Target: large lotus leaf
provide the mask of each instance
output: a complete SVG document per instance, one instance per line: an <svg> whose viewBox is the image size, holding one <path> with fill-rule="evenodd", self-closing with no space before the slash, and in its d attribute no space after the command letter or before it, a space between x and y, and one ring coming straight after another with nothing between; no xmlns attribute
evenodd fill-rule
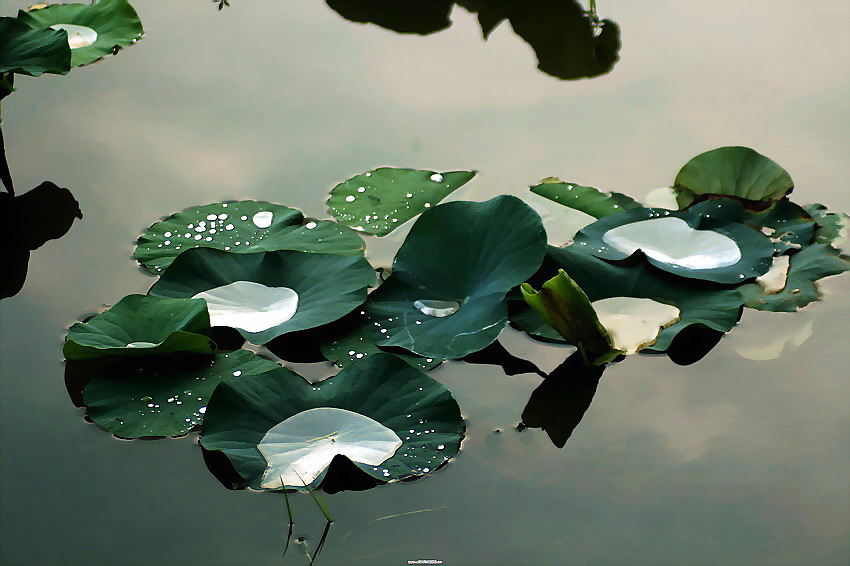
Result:
<svg viewBox="0 0 850 566"><path fill-rule="evenodd" d="M574 242L596 256L610 260L620 260L630 257L640 249L649 262L659 268L679 276L728 284L735 284L760 276L769 270L774 249L773 243L757 229L723 219L720 207L717 214L699 214L686 211L671 211L664 209L639 208L600 219L581 230L576 236Z"/></svg>
<svg viewBox="0 0 850 566"><path fill-rule="evenodd" d="M147 355L181 351L185 352L208 353L215 351L215 344L206 336L210 331L210 322L206 303L200 300L170 299L140 295L130 295L125 297L104 313L97 315L85 323L75 323L69 330L63 350L64 357L71 360L89 359L110 355Z"/></svg>
<svg viewBox="0 0 850 566"><path fill-rule="evenodd" d="M262 251L288 250L343 255L362 255L366 245L354 231L329 221L306 220L298 210L262 201L237 201L212 204L189 208L152 225L139 239L134 257L153 273L158 273L169 266L176 256L187 249L205 247L237 253L252 253Z"/></svg>
<svg viewBox="0 0 850 566"><path fill-rule="evenodd" d="M359 326L355 326L342 336L321 344L321 350L326 359L341 368L345 367L367 356L383 352L375 343L367 339ZM442 363L444 359L427 358L416 356L398 355L412 366L424 371L429 371Z"/></svg>
<svg viewBox="0 0 850 566"><path fill-rule="evenodd" d="M734 146L715 149L698 155L685 164L676 176L674 187L679 193L679 204L684 207L695 198L704 195L724 195L752 201L777 200L791 191L794 185L788 172L772 160L747 147Z"/></svg>
<svg viewBox="0 0 850 566"><path fill-rule="evenodd" d="M75 67L92 63L108 55L115 53L118 49L132 45L141 38L144 32L142 24L135 10L126 0L102 0L94 4L55 4L36 10L19 12L18 18L35 30L47 28L64 29L68 32L68 42L71 48L71 66Z"/></svg>
<svg viewBox="0 0 850 566"><path fill-rule="evenodd" d="M329 213L341 223L358 231L381 236L387 235L400 225L438 203L475 176L475 172L459 171L440 173L432 171L391 168L380 168L351 178L332 189L327 205Z"/></svg>
<svg viewBox="0 0 850 566"><path fill-rule="evenodd" d="M192 356L122 359L120 364L101 369L91 380L82 393L88 416L100 427L123 439L155 436L176 436L185 434L202 421L210 395L220 382L227 379L236 379L276 371L279 367L276 363L259 357L245 349L211 356Z"/></svg>
<svg viewBox="0 0 850 566"><path fill-rule="evenodd" d="M190 249L177 257L150 291L150 295L179 298L204 298L209 306L211 323L216 326L230 326L236 328L252 343L261 344L287 333L317 327L341 318L365 301L368 287L376 283L375 271L363 257L286 251L235 254L209 248Z"/></svg>
<svg viewBox="0 0 850 566"><path fill-rule="evenodd" d="M398 346L425 357L455 359L486 347L496 339L507 321L506 293L536 271L545 253L546 236L539 215L521 200L512 196L502 196L480 203L458 201L441 205L423 214L417 221L395 258L393 273L369 299L365 307L366 321L363 327L366 338L381 346Z"/></svg>
<svg viewBox="0 0 850 566"><path fill-rule="evenodd" d="M344 368L340 373L321 382L310 384L300 376L282 367L274 373L227 381L219 386L208 403L201 441L204 449L223 452L250 487L258 489L295 489L321 485L333 456L340 454L348 457L364 473L379 481L388 482L418 477L436 470L457 453L466 428L458 405L447 388L395 356L388 354L374 354Z"/></svg>
<svg viewBox="0 0 850 566"><path fill-rule="evenodd" d="M566 183L554 178L542 179L540 184L531 187L531 191L550 200L593 216L595 218L600 218L635 208L641 208L640 204L630 197L616 192L604 193L594 188L571 183Z"/></svg>
<svg viewBox="0 0 850 566"><path fill-rule="evenodd" d="M617 264L607 262L587 253L576 244L565 248L549 247L544 261L539 271L530 281L532 285L540 285L559 269L563 269L585 292L591 302L614 297L627 297L646 298L679 307L679 321L663 329L648 350L665 351L679 332L688 327L695 325L726 333L736 325L742 311L743 299L738 289L732 289L695 281L687 284L681 279L656 269L640 261ZM510 319L531 335L553 341L561 339L531 308L521 308L523 303L513 302L514 306L519 306Z"/></svg>
<svg viewBox="0 0 850 566"><path fill-rule="evenodd" d="M586 364L601 365L610 361L620 354L614 347L609 333L599 320L594 309L585 293L563 270L559 270L558 275L544 283L539 291L535 291L533 287L527 283L523 283L521 291L525 300L549 326L553 328L569 343L577 346Z"/></svg>
<svg viewBox="0 0 850 566"><path fill-rule="evenodd" d="M850 270L850 261L840 256L837 250L826 244L814 244L791 256L785 286L777 293L767 293L763 287L757 284L748 284L740 287L746 306L759 310L785 312L792 312L820 299L822 295L816 281L822 278L838 274Z"/></svg>
<svg viewBox="0 0 850 566"><path fill-rule="evenodd" d="M0 21L0 74L10 72L32 76L39 76L45 73L66 74L70 71L71 51L69 46L67 33L63 30L45 29L33 29L16 18L2 17Z"/></svg>
<svg viewBox="0 0 850 566"><path fill-rule="evenodd" d="M844 213L837 213L829 211L823 204L817 203L805 206L805 210L812 216L817 224L817 228L815 234L815 243L824 244L828 244L840 249L842 244L842 239L846 242L848 235L848 226L850 226L850 216Z"/></svg>

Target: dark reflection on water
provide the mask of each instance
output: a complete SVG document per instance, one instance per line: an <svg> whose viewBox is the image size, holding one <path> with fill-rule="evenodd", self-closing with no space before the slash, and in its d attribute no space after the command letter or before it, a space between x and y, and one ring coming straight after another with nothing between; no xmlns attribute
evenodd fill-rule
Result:
<svg viewBox="0 0 850 566"><path fill-rule="evenodd" d="M507 20L516 34L528 43L536 53L539 70L555 77L568 80L595 77L609 72L618 60L621 43L619 26L611 20L599 20L594 13L586 12L576 0L457 0L456 4L477 15L484 40L503 22ZM431 34L451 26L450 16L453 2L444 0L422 0L399 2L392 0L327 0L328 5L346 19L361 23L370 23L401 33Z"/></svg>

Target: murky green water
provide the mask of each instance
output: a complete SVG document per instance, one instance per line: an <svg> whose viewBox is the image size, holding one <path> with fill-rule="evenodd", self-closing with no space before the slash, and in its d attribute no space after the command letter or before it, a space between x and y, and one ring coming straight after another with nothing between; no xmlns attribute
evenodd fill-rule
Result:
<svg viewBox="0 0 850 566"><path fill-rule="evenodd" d="M475 168L481 174L451 198L476 200L507 192L543 203L525 189L544 176L553 175L638 196L670 182L681 164L697 153L722 145L749 145L784 165L796 179L795 200L850 211L845 179L850 140L848 115L850 40L832 27L850 16L846 1L663 2L600 1L601 12L622 28L622 57L611 73L592 80L560 81L538 71L532 50L504 23L483 43L475 17L456 7L451 28L428 37L406 36L346 21L321 2L241 1L219 13L211 2L139 2L135 3L147 30L145 40L114 58L63 77L21 78L3 113L8 156L21 194L47 178L72 190L86 216L64 236L33 253L24 291L0 304L1 562L5 565L280 564L286 530L285 502L272 495L226 491L208 472L192 439L121 442L85 423L65 392L60 352L64 329L81 314L148 288L152 282L129 259L136 236L160 216L220 199L254 198L279 202L323 218L323 199L333 184L381 164L448 170ZM606 371L591 407L564 449L555 448L542 430L512 430L540 377L530 374L508 377L495 366L448 364L431 374L452 389L468 421L468 437L458 458L431 478L328 498L336 522L318 563L380 565L430 558L457 565L757 565L835 565L850 562L850 433L847 332L850 276L826 280L827 299L792 317L811 327L811 338L774 360L754 361L759 346L793 334L769 315L747 310L740 326L696 366L680 367L661 357L631 359ZM567 350L538 345L506 330L506 347L549 371L561 362ZM324 521L309 497L295 497L296 534L315 547ZM389 262L401 235L379 245L374 259ZM9 16L19 5L2 0L0 14ZM286 563L300 564L296 545Z"/></svg>

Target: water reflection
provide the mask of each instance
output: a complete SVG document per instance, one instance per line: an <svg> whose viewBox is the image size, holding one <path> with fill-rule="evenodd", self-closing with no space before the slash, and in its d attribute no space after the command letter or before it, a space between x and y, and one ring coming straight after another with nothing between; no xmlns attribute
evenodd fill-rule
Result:
<svg viewBox="0 0 850 566"><path fill-rule="evenodd" d="M609 72L618 60L620 47L620 29L616 23L607 19L601 20L592 12L585 11L576 0L539 0L532 2L518 2L514 0L457 0L456 4L477 15L484 40L503 22L507 20L515 32L533 48L538 60L538 68L549 75L566 80L595 77ZM401 3L391 0L326 0L329 7L348 20L360 23L370 23L401 33L431 34L447 28L451 25L450 15L454 3L446 0L420 0Z"/></svg>
<svg viewBox="0 0 850 566"><path fill-rule="evenodd" d="M0 285L0 299L6 298L16 295L23 287L27 274L30 252L37 249L49 240L60 238L68 232L74 220L83 216L78 203L68 189L59 187L50 181L46 181L35 188L22 195L16 197L9 193L0 193L0 240L2 244L0 256L5 272Z"/></svg>

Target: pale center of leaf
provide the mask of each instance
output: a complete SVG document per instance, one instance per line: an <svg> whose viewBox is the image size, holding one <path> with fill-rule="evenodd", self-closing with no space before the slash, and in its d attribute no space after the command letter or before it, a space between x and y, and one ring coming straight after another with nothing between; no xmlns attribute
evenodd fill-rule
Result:
<svg viewBox="0 0 850 566"><path fill-rule="evenodd" d="M619 226L610 230L603 235L603 241L608 245L626 254L631 254L640 248L649 258L676 266L691 269L711 269L734 265L741 259L741 253L735 241L727 236L710 230L694 230L684 220L674 217L665 217L644 220Z"/></svg>
<svg viewBox="0 0 850 566"><path fill-rule="evenodd" d="M662 330L668 326L679 320L680 311L677 307L665 304L646 298L622 297L614 297L594 301L592 305L601 323L609 333L616 349L622 350L628 355L654 343Z"/></svg>
<svg viewBox="0 0 850 566"><path fill-rule="evenodd" d="M68 41L70 49L76 49L90 46L96 42L98 35L94 29L84 26L60 23L49 26L53 29L58 30L65 30L68 35Z"/></svg>
<svg viewBox="0 0 850 566"><path fill-rule="evenodd" d="M252 222L259 228L268 228L272 224L273 218L273 213L269 211L262 211L253 215Z"/></svg>
<svg viewBox="0 0 850 566"><path fill-rule="evenodd" d="M127 344L126 347L131 348L152 348L158 346L159 344L143 341L136 341Z"/></svg>
<svg viewBox="0 0 850 566"><path fill-rule="evenodd" d="M460 306L459 302L453 301L420 299L413 302L415 308L426 315L439 318L450 316L459 310Z"/></svg>
<svg viewBox="0 0 850 566"><path fill-rule="evenodd" d="M279 423L267 431L257 447L267 462L267 467L262 480L261 488L275 489L287 486L302 487L313 482L330 464L335 456L342 455L354 462L377 467L396 453L402 442L396 433L373 419L355 412L337 408L321 407L303 411Z"/></svg>
<svg viewBox="0 0 850 566"><path fill-rule="evenodd" d="M248 281L239 281L195 294L192 299L203 299L207 302L211 326L228 326L250 332L261 332L282 324L293 317L298 307L298 293L292 289L285 287L268 287L259 283Z"/></svg>

